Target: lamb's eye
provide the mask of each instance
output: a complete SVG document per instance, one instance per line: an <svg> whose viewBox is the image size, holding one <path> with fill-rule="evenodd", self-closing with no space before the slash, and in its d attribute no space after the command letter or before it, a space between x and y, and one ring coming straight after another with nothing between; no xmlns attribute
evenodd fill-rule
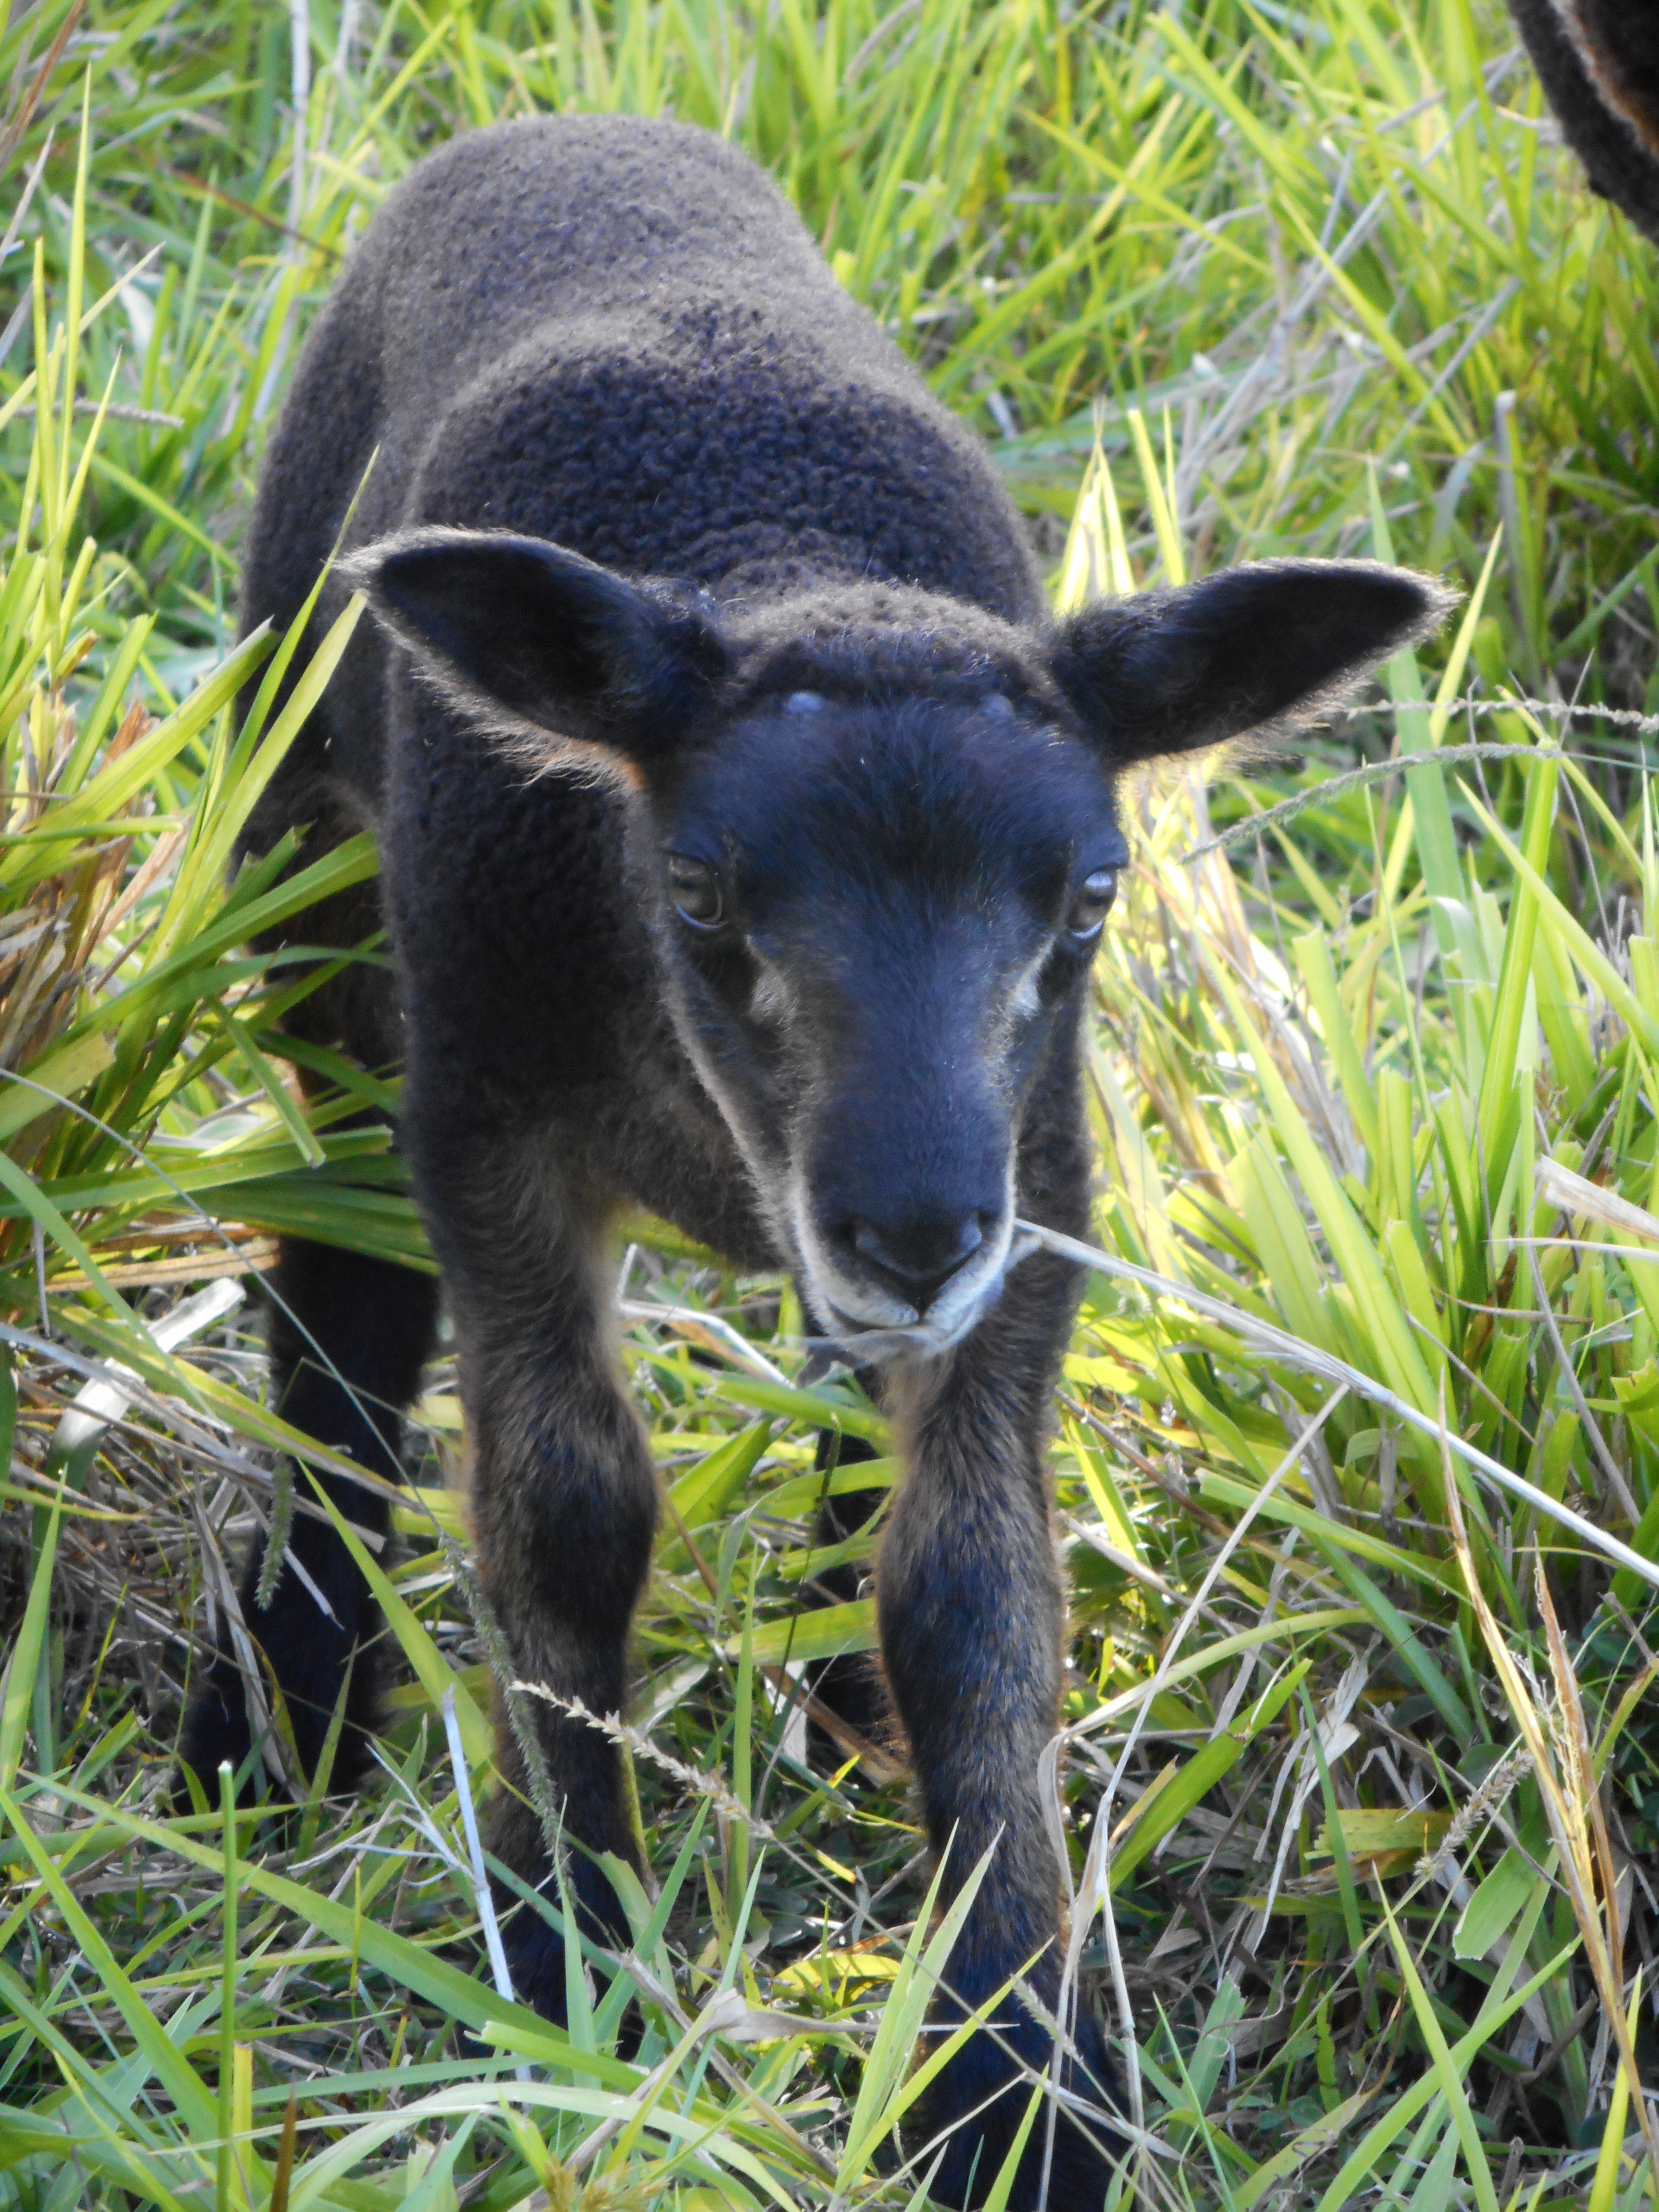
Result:
<svg viewBox="0 0 1659 2212"><path fill-rule="evenodd" d="M1079 889L1066 918L1066 928L1078 941L1087 941L1098 934L1116 896L1117 870L1107 868L1091 872Z"/></svg>
<svg viewBox="0 0 1659 2212"><path fill-rule="evenodd" d="M692 927L706 930L716 928L723 920L724 902L722 890L716 871L702 863L679 854L669 854L666 865L671 897L680 917Z"/></svg>

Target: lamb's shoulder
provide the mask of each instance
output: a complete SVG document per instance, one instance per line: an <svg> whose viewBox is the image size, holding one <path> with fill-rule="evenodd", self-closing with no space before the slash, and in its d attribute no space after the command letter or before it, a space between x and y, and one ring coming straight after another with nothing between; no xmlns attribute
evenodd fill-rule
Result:
<svg viewBox="0 0 1659 2212"><path fill-rule="evenodd" d="M611 316L548 325L475 379L434 420L400 520L510 531L545 538L626 574L687 577L725 598L765 599L818 576L875 579L945 592L1012 619L1030 619L1041 607L1040 587L1018 514L981 448L901 362L825 357L795 331L747 325L741 316L709 312L696 347Z"/></svg>
<svg viewBox="0 0 1659 2212"><path fill-rule="evenodd" d="M712 134L680 125L630 117L537 117L469 133L428 156L387 197L346 276L366 298L373 285L391 410L431 410L547 324L572 327L599 316L659 347L706 301L813 325L823 343L857 342L857 317L810 238L774 181Z"/></svg>

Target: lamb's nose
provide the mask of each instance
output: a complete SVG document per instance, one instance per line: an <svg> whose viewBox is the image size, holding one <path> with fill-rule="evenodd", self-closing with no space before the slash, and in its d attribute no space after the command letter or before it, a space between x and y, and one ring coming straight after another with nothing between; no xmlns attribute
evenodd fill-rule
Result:
<svg viewBox="0 0 1659 2212"><path fill-rule="evenodd" d="M856 1218L848 1224L848 1238L854 1250L923 1313L948 1281L981 1246L993 1216L977 1209L963 1216L927 1215L881 1223Z"/></svg>

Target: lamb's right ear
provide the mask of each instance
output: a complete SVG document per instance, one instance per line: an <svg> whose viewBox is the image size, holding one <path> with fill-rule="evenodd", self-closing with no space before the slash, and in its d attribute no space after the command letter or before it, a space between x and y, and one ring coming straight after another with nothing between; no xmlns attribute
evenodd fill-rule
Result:
<svg viewBox="0 0 1659 2212"><path fill-rule="evenodd" d="M534 538L432 527L385 538L351 556L341 572L429 675L476 708L641 761L665 749L704 702L726 666L726 651L708 604L693 592L664 585L633 583L575 553Z"/></svg>
<svg viewBox="0 0 1659 2212"><path fill-rule="evenodd" d="M1049 648L1052 672L1086 726L1115 766L1194 750L1249 735L1282 737L1327 712L1381 660L1437 628L1455 601L1437 583L1412 572L1368 562L1277 561L1240 566L1192 585L1091 605L1058 627Z"/></svg>

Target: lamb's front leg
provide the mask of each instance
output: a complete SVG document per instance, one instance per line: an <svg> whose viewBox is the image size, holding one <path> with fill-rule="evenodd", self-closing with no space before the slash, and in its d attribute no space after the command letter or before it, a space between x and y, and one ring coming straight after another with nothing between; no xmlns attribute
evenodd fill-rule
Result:
<svg viewBox="0 0 1659 2212"><path fill-rule="evenodd" d="M477 1567L485 1595L505 1638L515 1676L606 1717L626 1705L629 1624L649 1571L658 1487L643 1433L622 1388L599 1208L557 1186L544 1145L520 1151L496 1146L455 1194L465 1218L435 1224L457 1326L460 1379L471 1455L471 1500ZM580 1718L533 1696L521 1704L539 1741L568 1842L568 1875L585 1933L609 1944L626 1943L629 1927L617 1899L592 1855L610 1852L638 1865L618 1750L608 1737ZM497 1687L497 1761L503 1780L490 1813L490 1850L524 1882L560 1906L535 1794ZM515 1994L551 2018L564 2018L565 1970L562 1942L534 1908L497 1892Z"/></svg>
<svg viewBox="0 0 1659 2212"><path fill-rule="evenodd" d="M1058 1723L1065 1599L1051 1532L1043 1449L1048 1399L1072 1304L1066 1271L1039 1257L1011 1277L1000 1306L948 1361L898 1381L899 1417L909 1465L878 1566L878 1607L884 1668L910 1743L928 1836L936 1854L949 1848L945 1893L953 1893L988 1848L993 1855L932 2015L934 2034L945 2035L1039 1954L1026 1979L1051 2017L1057 2003L1064 1940L1060 1875L1039 1799L1038 1762ZM1031 2075L1047 2073L1054 2053L1049 2035L1015 1993L992 2014L995 2031L974 2037L926 2099L927 2132L954 2131L932 2195L953 2206L981 2203L994 2180L1027 2107ZM1047 2197L1049 2212L1097 2212L1112 2171L1103 2149L1115 2147L1103 2118L1086 2127L1063 2110L1055 2130ZM1113 2078L1100 2033L1080 2011L1075 2037L1080 2063L1064 2069L1066 2086L1097 2105ZM1037 2204L1048 2128L1038 2119L1008 2203L1017 2209Z"/></svg>

